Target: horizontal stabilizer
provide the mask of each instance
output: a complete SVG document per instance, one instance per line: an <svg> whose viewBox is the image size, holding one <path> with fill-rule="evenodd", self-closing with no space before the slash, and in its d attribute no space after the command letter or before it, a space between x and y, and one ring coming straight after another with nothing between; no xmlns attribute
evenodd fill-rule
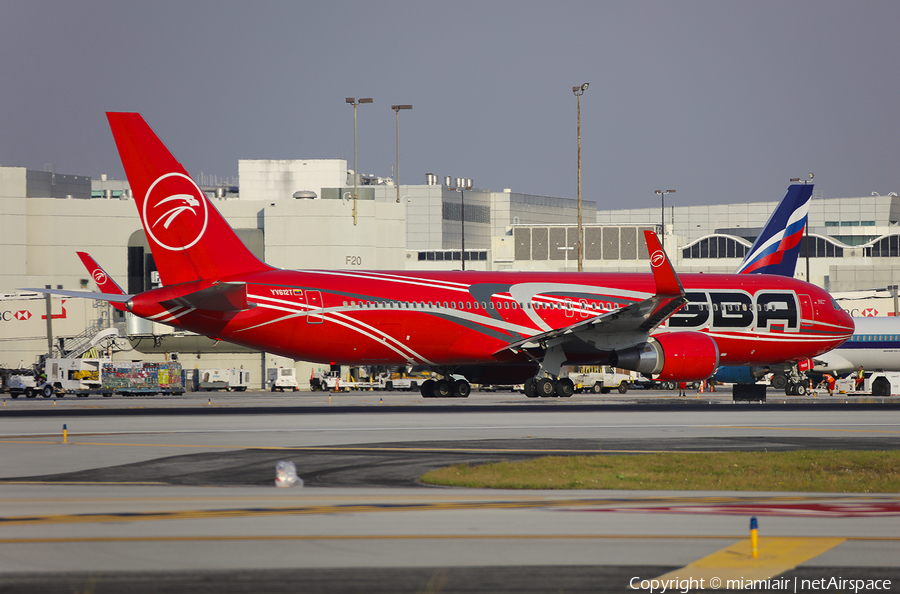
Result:
<svg viewBox="0 0 900 594"><path fill-rule="evenodd" d="M58 289L23 288L18 290L71 297L76 298L82 298L105 301L115 303L125 303L131 299L132 295L122 294L98 293L87 291L73 291Z"/></svg>
<svg viewBox="0 0 900 594"><path fill-rule="evenodd" d="M174 305L206 311L231 312L243 311L253 308L257 304L248 302L247 295L246 283L236 282L227 282L214 285L205 289L169 300L162 303L166 308Z"/></svg>

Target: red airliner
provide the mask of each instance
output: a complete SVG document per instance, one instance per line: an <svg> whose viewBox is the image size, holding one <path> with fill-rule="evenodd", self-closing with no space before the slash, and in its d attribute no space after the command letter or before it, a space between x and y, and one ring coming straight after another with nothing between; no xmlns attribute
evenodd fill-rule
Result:
<svg viewBox="0 0 900 594"><path fill-rule="evenodd" d="M304 361L356 365L425 365L443 379L426 381L421 389L424 397L466 397L470 383L525 383L527 396L571 396L572 380L558 378L562 364L608 364L675 381L697 381L711 376L719 365L763 365L811 358L839 346L853 334L854 322L822 288L791 278L763 275L688 274L677 277L654 232L645 231L652 273L560 273L451 271L435 272L277 269L258 261L138 113L108 113L108 117L163 286L137 295L124 295L115 283L100 285L105 293L51 291L72 296L98 298L118 303L140 317L264 351Z"/></svg>

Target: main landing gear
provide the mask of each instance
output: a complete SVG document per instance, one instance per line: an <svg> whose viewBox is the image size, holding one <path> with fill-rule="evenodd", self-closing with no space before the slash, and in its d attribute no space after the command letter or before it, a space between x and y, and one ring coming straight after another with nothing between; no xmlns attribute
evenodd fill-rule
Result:
<svg viewBox="0 0 900 594"><path fill-rule="evenodd" d="M554 379L548 377L536 378L528 378L524 383L524 392L526 396L530 398L543 397L571 397L575 390L574 383L570 378Z"/></svg>
<svg viewBox="0 0 900 594"><path fill-rule="evenodd" d="M422 383L420 387L420 392L424 398L467 398L471 391L471 386L469 382L464 379L443 378L436 380L429 379Z"/></svg>
<svg viewBox="0 0 900 594"><path fill-rule="evenodd" d="M808 392L809 384L809 380L805 373L800 371L797 365L793 364L782 373L774 373L769 383L775 388L779 390L783 389L786 396L796 395L803 396Z"/></svg>

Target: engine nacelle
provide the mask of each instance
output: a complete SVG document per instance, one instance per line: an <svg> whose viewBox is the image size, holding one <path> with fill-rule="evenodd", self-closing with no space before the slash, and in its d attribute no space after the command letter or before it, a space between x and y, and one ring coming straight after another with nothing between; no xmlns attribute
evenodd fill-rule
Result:
<svg viewBox="0 0 900 594"><path fill-rule="evenodd" d="M716 381L724 383L732 383L751 384L755 383L772 370L766 366L723 366L718 369L713 377Z"/></svg>
<svg viewBox="0 0 900 594"><path fill-rule="evenodd" d="M719 350L714 340L706 334L692 331L662 334L639 346L612 353L610 359L610 365L640 372L644 374L658 376L654 379L677 381L700 381L708 378L715 372L719 362Z"/></svg>

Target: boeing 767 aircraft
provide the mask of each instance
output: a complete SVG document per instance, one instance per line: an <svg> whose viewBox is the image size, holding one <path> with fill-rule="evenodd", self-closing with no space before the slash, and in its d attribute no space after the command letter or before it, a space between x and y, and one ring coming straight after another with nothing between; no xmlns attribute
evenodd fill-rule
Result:
<svg viewBox="0 0 900 594"><path fill-rule="evenodd" d="M70 296L97 298L120 304L135 315L201 334L299 360L350 365L426 365L442 379L425 381L421 391L424 397L468 396L471 383L525 383L527 396L571 396L572 380L558 378L562 364L610 364L675 382L708 379L720 365L764 365L811 358L842 344L853 332L853 321L824 290L799 280L762 274L676 274L654 233L646 231L650 273L538 273L534 272L283 270L269 266L252 255L214 206L138 113L108 113L108 118L163 285L139 294L49 291Z"/></svg>

